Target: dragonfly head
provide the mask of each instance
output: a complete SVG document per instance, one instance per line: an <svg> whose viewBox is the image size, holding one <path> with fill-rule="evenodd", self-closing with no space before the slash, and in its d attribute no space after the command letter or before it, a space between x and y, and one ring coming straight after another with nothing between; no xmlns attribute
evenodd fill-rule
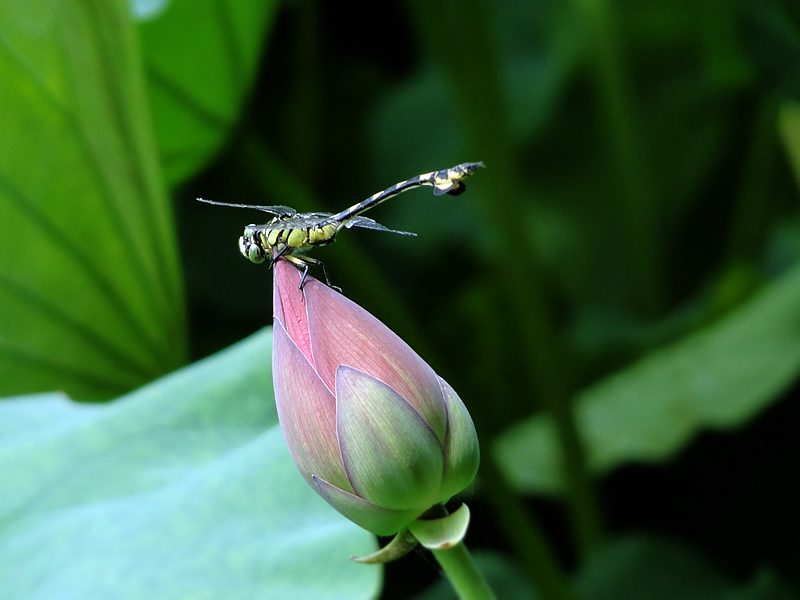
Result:
<svg viewBox="0 0 800 600"><path fill-rule="evenodd" d="M245 229L243 234L239 239L239 245L241 254L252 262L257 264L265 261L265 253L259 242L258 235L258 227L254 225L248 225Z"/></svg>

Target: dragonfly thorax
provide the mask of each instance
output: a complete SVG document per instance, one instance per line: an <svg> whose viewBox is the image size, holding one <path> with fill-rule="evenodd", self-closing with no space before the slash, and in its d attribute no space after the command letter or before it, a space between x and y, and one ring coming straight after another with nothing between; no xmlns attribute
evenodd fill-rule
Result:
<svg viewBox="0 0 800 600"><path fill-rule="evenodd" d="M344 225L340 223L327 220L315 223L310 219L301 217L297 219L275 219L267 225L252 224L247 226L239 240L241 254L256 264L263 262L268 258L274 260L281 256L289 256L313 246L325 245L334 241L336 234ZM318 221L318 217L313 218Z"/></svg>

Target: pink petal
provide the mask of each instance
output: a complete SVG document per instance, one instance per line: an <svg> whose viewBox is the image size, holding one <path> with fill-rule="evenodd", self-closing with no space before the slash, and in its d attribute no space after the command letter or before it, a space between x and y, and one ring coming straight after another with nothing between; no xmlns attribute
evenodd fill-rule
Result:
<svg viewBox="0 0 800 600"><path fill-rule="evenodd" d="M286 260L279 259L274 266L273 309L275 318L282 323L290 337L308 359L313 362L306 310L305 300L302 292L298 288L301 275L300 271Z"/></svg>
<svg viewBox="0 0 800 600"><path fill-rule="evenodd" d="M437 375L408 345L380 321L362 308L337 292L315 280L309 279L304 288L307 306L308 326L314 363L320 376L333 389L337 368L341 365L346 365L374 377L394 390L412 406L431 427L443 444L446 433L446 425L444 403Z"/></svg>
<svg viewBox="0 0 800 600"><path fill-rule="evenodd" d="M340 457L336 427L336 409L334 396L317 375L308 360L290 338L280 321L276 317L273 327L273 378L278 415L283 435L298 469L310 485L314 475L319 476L347 490L351 489Z"/></svg>

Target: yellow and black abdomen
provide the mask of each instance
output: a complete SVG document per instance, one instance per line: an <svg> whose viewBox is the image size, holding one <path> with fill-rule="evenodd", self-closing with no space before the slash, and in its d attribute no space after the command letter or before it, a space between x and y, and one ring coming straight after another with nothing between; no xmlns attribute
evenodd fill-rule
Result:
<svg viewBox="0 0 800 600"><path fill-rule="evenodd" d="M335 238L335 236L341 228L343 224L336 222L330 222L305 229L307 241L305 245L311 245L315 246L327 244L333 242Z"/></svg>

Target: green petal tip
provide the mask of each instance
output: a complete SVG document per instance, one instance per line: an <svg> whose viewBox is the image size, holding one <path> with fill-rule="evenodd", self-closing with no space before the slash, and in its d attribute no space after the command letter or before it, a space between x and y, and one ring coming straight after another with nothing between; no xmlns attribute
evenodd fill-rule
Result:
<svg viewBox="0 0 800 600"><path fill-rule="evenodd" d="M466 504L462 504L457 510L445 517L430 520L418 519L407 526L415 538L425 547L432 550L442 550L454 546L462 541L469 525L470 513Z"/></svg>
<svg viewBox="0 0 800 600"><path fill-rule="evenodd" d="M408 553L418 545L418 540L404 527L387 545L376 552L362 557L352 556L349 559L362 564L380 564L389 562L400 558Z"/></svg>

